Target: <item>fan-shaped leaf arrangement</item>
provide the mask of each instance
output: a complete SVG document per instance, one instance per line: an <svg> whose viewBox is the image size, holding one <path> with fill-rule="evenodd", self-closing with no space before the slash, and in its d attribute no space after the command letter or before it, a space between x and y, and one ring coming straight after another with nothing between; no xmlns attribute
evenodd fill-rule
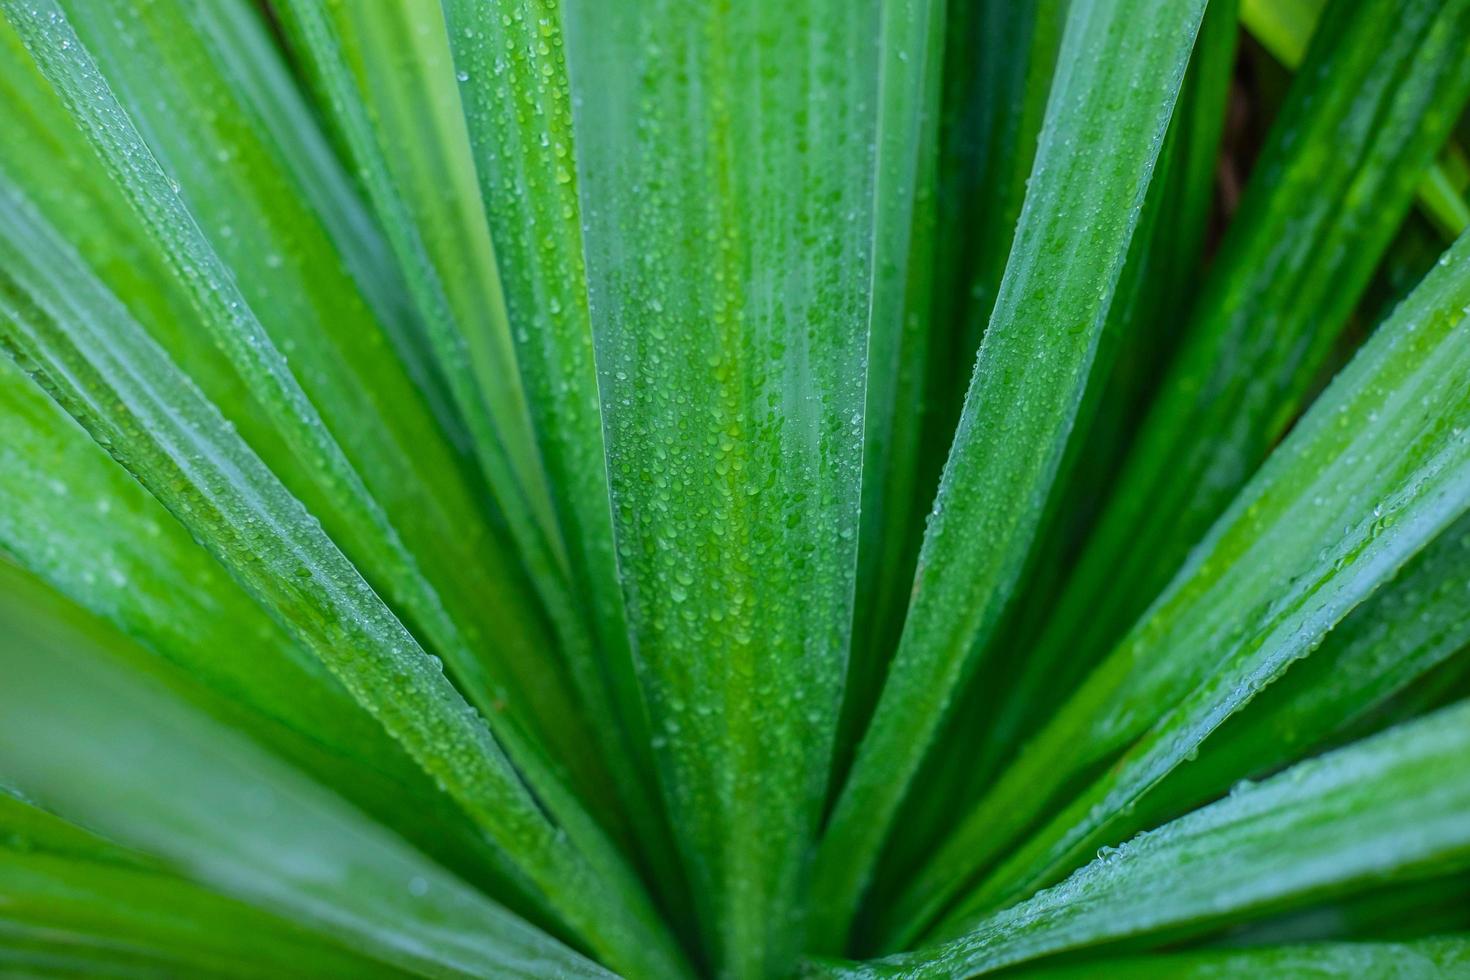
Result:
<svg viewBox="0 0 1470 980"><path fill-rule="evenodd" d="M1470 97L1470 0L267 0L0 0L0 655L0 972L8 977L964 977L1007 968L1038 977L1470 975L1470 248L1464 113Z"/></svg>

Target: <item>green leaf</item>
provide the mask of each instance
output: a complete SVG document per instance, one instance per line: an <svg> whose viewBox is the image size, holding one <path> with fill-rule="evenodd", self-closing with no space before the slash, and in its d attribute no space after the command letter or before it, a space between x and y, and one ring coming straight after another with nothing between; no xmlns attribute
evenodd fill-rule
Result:
<svg viewBox="0 0 1470 980"><path fill-rule="evenodd" d="M884 538L877 596L870 601L860 589L855 636L867 637L871 650L850 665L848 686L855 740L872 711L902 630L926 518L952 441L985 324L993 306L1019 217L1055 67L1068 0L1015 3L1006 0L948 3L942 26L944 43L933 196L932 258L915 254L912 289L926 292L909 304L913 339L904 338L902 355L920 363L901 365L891 487L884 496L886 506L904 508L905 520ZM872 507L864 505L864 520L873 521ZM841 746L850 757L856 744Z"/></svg>
<svg viewBox="0 0 1470 980"><path fill-rule="evenodd" d="M1121 0L1078 4L1072 8L1031 183L1012 253L925 539L903 636L874 716L816 856L814 900L818 949L839 947L901 798L928 748L948 702L972 663L967 655L997 620L1017 576L1055 473L1199 23L1204 4Z"/></svg>
<svg viewBox="0 0 1470 980"><path fill-rule="evenodd" d="M104 646L122 640L75 616L34 615L28 592L11 577L0 599L0 619L5 625L0 661L6 681L0 693L0 778L68 819L163 860L180 873L383 962L431 975L604 976L600 970L480 895L315 784L235 733L190 710L163 690L118 667ZM143 869L111 868L53 856L6 856L0 863L6 918L38 916L43 924L64 925L71 902L78 927L117 928L137 940L153 906L163 917L152 928L183 931L194 919L167 910L177 904L203 918L234 918L225 946L251 917L219 908L219 901ZM132 896L121 914L76 891L85 889ZM209 934L187 940L195 949Z"/></svg>
<svg viewBox="0 0 1470 980"><path fill-rule="evenodd" d="M0 517L0 546L14 558L79 603L105 617L225 695L295 726L333 752L370 760L392 745L376 724L358 710L319 662L298 647L229 579L223 570L144 489L8 359L0 362L0 413L7 437L0 449L0 488L7 505Z"/></svg>
<svg viewBox="0 0 1470 980"><path fill-rule="evenodd" d="M1022 4L1002 0L951 1L947 6L933 311L929 334L929 375L925 393L925 487L937 485L939 471L952 440L983 332L993 309L1015 233L1056 68L1058 51L1070 0L1039 0ZM927 507L927 499L913 505L918 518Z"/></svg>
<svg viewBox="0 0 1470 980"><path fill-rule="evenodd" d="M875 208L878 64L894 37L885 33L880 3L801 0L793 4L618 4L573 0L563 10L590 301L620 567L670 812L716 968L730 976L778 975L796 952L801 924L797 903L805 857L821 811L850 637L863 445L864 375Z"/></svg>
<svg viewBox="0 0 1470 980"><path fill-rule="evenodd" d="M1036 672L1067 692L1110 650L1176 572L1188 553L1296 417L1411 203L1412 189L1470 95L1470 8L1460 2L1341 1L1291 90L1197 302L1181 348L1138 430L1126 462L1034 654Z"/></svg>
<svg viewBox="0 0 1470 980"><path fill-rule="evenodd" d="M1270 54L1288 68L1295 69L1303 62L1327 0L1243 0L1241 7L1241 22ZM1470 204L1464 196L1464 180L1458 181L1450 174L1457 169L1455 157L1457 152L1453 142L1446 151L1446 159L1430 164L1416 188L1416 194L1421 208L1433 224L1448 238L1452 239L1470 227Z"/></svg>
<svg viewBox="0 0 1470 980"><path fill-rule="evenodd" d="M1470 748L1470 703L1465 703L1324 757L1298 765L1263 784L1241 788L1226 799L1106 852L1062 883L991 917L963 936L939 946L863 964L818 966L811 973L831 977L955 977L975 975L1060 952L1163 931L1173 938L1307 898L1340 892L1367 883L1401 879L1470 865L1470 822L1463 818L1470 801L1470 772L1463 763Z"/></svg>
<svg viewBox="0 0 1470 980"><path fill-rule="evenodd" d="M0 287L0 340L70 414L134 474L301 644L320 659L508 856L560 916L609 959L679 973L683 964L640 886L594 822L581 811L539 754L501 714L492 716L539 797L533 798L488 728L310 515L141 329L37 218L6 193L0 195L6 213L0 228L24 228L28 252L6 247ZM105 86L79 62L64 77L84 87L89 106L117 124ZM50 50L67 58L80 49L75 39ZM120 126L108 135L125 139L130 130Z"/></svg>
<svg viewBox="0 0 1470 980"><path fill-rule="evenodd" d="M0 891L5 895L5 912L0 921L0 972L15 977L24 965L43 975L69 963L83 976L124 975L213 977L395 977L403 973L336 947L330 941L246 905L226 899L172 876L44 855L0 852Z"/></svg>
<svg viewBox="0 0 1470 980"><path fill-rule="evenodd" d="M1470 233L1442 257L1443 231L1469 220L1470 0L837 0L0 0L0 915L0 974L23 976L583 976L765 978L1087 970L1147 975L1387 967L1459 970L1470 923L1470 603ZM1276 49L1315 36L1283 66L1253 43L1235 54L1242 20Z"/></svg>
<svg viewBox="0 0 1470 980"><path fill-rule="evenodd" d="M1236 779L1261 777L1328 742L1340 740L1385 707L1391 698L1456 660L1470 667L1470 608L1465 601L1466 582L1470 580L1470 515L1450 526L1326 637L1321 648L1305 660L1290 666L1286 673L1207 739L1204 764L1181 767L1138 805L1131 816L1137 829L1181 812L1225 790Z"/></svg>
<svg viewBox="0 0 1470 980"><path fill-rule="evenodd" d="M1236 10L1227 0L1211 0L1113 300L1062 463L1014 603L983 654L997 660L982 676L972 679L943 738L949 743L981 746L979 758L958 753L947 755L960 800L934 799L949 824L988 786L1000 764L1014 753L1017 741L1037 722L1045 719L1069 690L1061 678L1079 666L1072 660L1053 662L1035 644L1049 621L1056 597L1075 558L1076 545L1096 515L1098 488L1111 483L1154 385L1157 363L1174 349L1179 320L1192 299L1206 235L1228 93L1235 64Z"/></svg>
<svg viewBox="0 0 1470 980"><path fill-rule="evenodd" d="M1303 61L1327 0L1242 0L1240 13L1242 23L1271 55L1289 68L1296 68Z"/></svg>
<svg viewBox="0 0 1470 980"><path fill-rule="evenodd" d="M403 274L450 394L472 435L477 456L535 582L554 612L564 612L567 568L511 336L493 243L480 210L462 204L477 197L475 165L465 128L448 45L437 10L424 3L415 4L416 21L405 20L406 7L396 4L330 4L317 0L288 0L273 6L353 162ZM574 629L574 624L561 620L559 629Z"/></svg>
<svg viewBox="0 0 1470 980"><path fill-rule="evenodd" d="M1434 271L1340 374L1210 532L1144 618L1022 753L931 862L910 892L932 913L970 877L1008 849L1038 817L1045 823L948 917L947 932L1067 872L1159 780L1198 753L1200 743L1297 660L1318 650L1326 634L1470 506L1470 350L1463 337L1470 311L1470 237L1444 255ZM1110 762L1109 769L1068 804L1062 793Z"/></svg>
<svg viewBox="0 0 1470 980"><path fill-rule="evenodd" d="M169 663L196 680L213 697L190 696L195 706L253 738L331 787L436 858L455 864L474 881L503 892L498 871L504 860L373 719L360 708L322 665L275 624L168 512L8 359L0 360L0 424L8 436L0 449L0 493L7 505L0 513L0 547L41 578L140 642L128 648L130 670L167 679Z"/></svg>
<svg viewBox="0 0 1470 980"><path fill-rule="evenodd" d="M836 773L845 772L863 725L871 713L900 625L914 558L913 524L923 415L914 408L923 396L934 296L933 255L936 245L939 118L943 61L944 4L938 0L907 0L883 5L872 254L873 276L869 306L858 558L853 633L838 735Z"/></svg>
<svg viewBox="0 0 1470 980"><path fill-rule="evenodd" d="M688 899L679 887L676 857L665 845L670 832L655 779L648 721L634 667L615 552L582 237L571 101L559 11L544 0L522 0L493 7L469 0L450 0L443 6L486 218L496 249L517 356L550 483L557 518L569 552L571 592L590 608L593 631L567 652L595 727L605 740L602 753L640 830L641 855L654 865L674 908L687 908ZM386 10L392 4L376 4L364 11Z"/></svg>
<svg viewBox="0 0 1470 980"><path fill-rule="evenodd" d="M151 857L118 845L81 828L39 807L17 790L0 784L0 844L6 851L25 854L43 854L66 859L133 869L160 870L162 865ZM0 567L0 576L13 588L17 581L35 597L44 591L11 567Z"/></svg>
<svg viewBox="0 0 1470 980"><path fill-rule="evenodd" d="M1124 980L1227 980L1247 976L1299 977L1314 980L1355 980L1368 976L1435 979L1470 969L1470 937L1450 936L1399 943L1356 942L1206 951L1106 959L1073 966L1042 967L1017 973L1018 980L1085 980L1101 973Z"/></svg>
<svg viewBox="0 0 1470 980"><path fill-rule="evenodd" d="M1244 947L1292 943L1367 940L1400 942L1452 934L1470 934L1470 875L1462 871L1439 876L1370 886L1365 890L1331 897L1324 901L1297 906L1267 917L1228 927L1208 944L1219 947Z"/></svg>
<svg viewBox="0 0 1470 980"><path fill-rule="evenodd" d="M540 652L549 644L514 559L485 521L456 457L413 392L313 214L295 203L294 185L266 131L221 120L251 120L228 70L206 57L211 43L188 17L199 10L174 1L150 5L141 16L107 16L108 1L81 10L89 46L97 48L151 144L139 154L160 153L172 170L151 170L156 192L170 195L175 185L190 209L172 224L191 245L185 266L136 208L90 151L87 140L30 65L6 65L36 115L34 138L6 146L15 181L69 240L96 221L95 197L110 198L108 232L81 236L88 261L257 451L318 518L366 577L447 660L475 704L485 713L507 702L522 727L539 717L578 716ZM47 194L59 157L93 160L82 197ZM573 760L590 755L592 738L572 723L536 733ZM297 388L287 420L269 392L276 383ZM198 284L210 268L224 292L200 299ZM164 71L179 79L163 96L147 94ZM199 330L195 302L215 311ZM155 38L152 60L129 56ZM69 137L54 151L44 133ZM502 641L482 657L489 635ZM216 344L216 329L235 339Z"/></svg>

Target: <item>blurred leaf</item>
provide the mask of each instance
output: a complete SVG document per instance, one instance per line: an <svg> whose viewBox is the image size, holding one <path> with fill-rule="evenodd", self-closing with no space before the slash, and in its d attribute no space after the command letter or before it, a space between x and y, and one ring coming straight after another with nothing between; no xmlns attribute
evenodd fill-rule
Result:
<svg viewBox="0 0 1470 980"><path fill-rule="evenodd" d="M1287 68L1296 69L1303 61L1327 0L1243 0L1241 7L1241 22L1269 52ZM1446 149L1446 159L1431 163L1415 189L1422 210L1441 233L1452 239L1470 227L1470 204L1465 197L1465 182L1452 176L1460 168L1458 151L1453 143Z"/></svg>
<svg viewBox="0 0 1470 980"><path fill-rule="evenodd" d="M1231 926L1207 943L1212 947L1229 948L1331 941L1362 940L1402 942L1451 934L1470 934L1470 874L1460 871L1419 880L1387 882L1311 904L1298 906L1267 917Z"/></svg>
<svg viewBox="0 0 1470 980"><path fill-rule="evenodd" d="M0 853L0 891L4 896L5 915L0 922L0 972L16 977L26 965L44 976L71 960L80 976L133 975L212 977L394 977L403 973L353 954L282 919L218 896L172 876L47 855Z"/></svg>
<svg viewBox="0 0 1470 980"><path fill-rule="evenodd" d="M8 437L0 448L0 493L7 503L0 515L0 546L36 574L140 642L126 647L129 668L144 675L169 676L163 662L176 666L213 694L211 698L192 698L195 705L235 729L244 732L341 793L435 857L455 863L470 879L500 890L497 871L504 860L373 719L359 707L320 662L300 647L251 600L187 531L83 430L8 360L0 360L0 422Z"/></svg>
<svg viewBox="0 0 1470 980"><path fill-rule="evenodd" d="M481 896L312 782L239 736L187 707L165 690L121 669L108 646L127 642L74 609L62 614L37 602L37 587L11 571L0 594L0 662L7 682L0 691L0 778L60 815L138 850L156 855L181 874L336 940L366 955L428 975L483 975L500 971L518 975L604 975L599 970ZM143 916L154 903L191 908L200 916L229 916L228 909L211 912L209 899L142 869L66 866L45 870L51 857L28 869L26 860L3 859L7 918L24 892L47 923L60 924L60 901L74 901L79 926L99 916L104 924L118 912L58 886L136 895L139 905L130 914ZM162 927L175 929L190 923L164 911Z"/></svg>
<svg viewBox="0 0 1470 980"><path fill-rule="evenodd" d="M41 854L83 862L133 869L160 871L163 865L149 856L109 841L77 826L42 808L13 788L0 783L0 848L19 854ZM10 588L23 590L28 599L40 598L44 613L33 609L27 612L38 623L43 616L77 615L74 606L61 613L59 607L65 602L54 595L46 595L37 582L9 566L0 565L0 576Z"/></svg>

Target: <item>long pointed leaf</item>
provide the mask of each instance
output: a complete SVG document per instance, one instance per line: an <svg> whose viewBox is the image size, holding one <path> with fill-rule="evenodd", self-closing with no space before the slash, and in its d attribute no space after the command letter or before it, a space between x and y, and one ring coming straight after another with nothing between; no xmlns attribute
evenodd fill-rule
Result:
<svg viewBox="0 0 1470 980"><path fill-rule="evenodd" d="M1369 882L1406 878L1470 864L1470 771L1463 763L1470 750L1470 706L1468 702L1293 769L1107 852L1061 884L989 918L963 937L933 948L858 965L814 970L813 974L837 977L969 977L1054 953L1167 930L1172 937L1207 927L1225 918L1243 916Z"/></svg>
<svg viewBox="0 0 1470 980"><path fill-rule="evenodd" d="M1341 0L1292 89L1192 315L1184 345L1150 406L1096 528L1038 645L1036 672L1053 686L1067 692L1117 642L1179 568L1192 544L1201 537L1297 415L1384 251L1411 206L1413 188L1470 96L1470 8L1461 2L1369 3Z"/></svg>
<svg viewBox="0 0 1470 980"><path fill-rule="evenodd" d="M1211 0L1171 125L1119 285L1059 477L1066 487L1048 503L1048 510L1012 620L991 641L998 657L1009 657L1015 666L1004 684L988 677L987 689L1005 694L974 707L977 722L983 726L984 757L973 776L977 781L993 779L997 763L1013 754L1017 740L1046 718L1069 689L1064 679L1079 666L1071 656L1059 662L1048 653L1071 653L1038 646L1084 539L1097 515L1102 490L1115 479L1157 382L1157 372L1178 347L1180 324L1194 299L1209 225L1222 133L1236 60L1235 4Z"/></svg>
<svg viewBox="0 0 1470 980"><path fill-rule="evenodd" d="M1057 64L1058 51L1070 0L1039 0L1022 4L1003 0L949 0L947 14L939 208L935 264L933 321L930 325L929 375L923 407L926 443L925 489L937 484L940 468L951 444L982 335L994 307L1019 218ZM921 518L929 500L915 502L915 518Z"/></svg>
<svg viewBox="0 0 1470 980"><path fill-rule="evenodd" d="M566 586L566 555L558 530L517 364L490 232L478 210L459 206L476 195L476 181L446 37L429 21L405 22L400 6L383 4L330 4L317 0L290 0L276 5L290 37L355 162L371 202L389 240L454 401L471 433L477 454L524 558L544 596L555 605Z"/></svg>
<svg viewBox="0 0 1470 980"><path fill-rule="evenodd" d="M800 0L793 4L623 4L570 0L563 9L574 120L576 164L616 534L627 602L672 818L718 968L734 977L779 973L794 954L801 929L797 900L807 851L822 806L850 636L863 439L864 365L874 201L879 3Z"/></svg>
<svg viewBox="0 0 1470 980"><path fill-rule="evenodd" d="M886 4L883 11L873 241L873 275L868 320L863 470L853 643L846 677L835 773L843 774L878 694L898 627L915 552L911 534L923 414L914 409L923 394L933 306L933 254L936 246L939 119L943 65L944 5L940 0L909 0Z"/></svg>
<svg viewBox="0 0 1470 980"><path fill-rule="evenodd" d="M601 831L564 789L541 755L510 725L497 726L560 828L552 823L524 785L486 725L310 516L107 292L30 216L31 254L8 251L0 292L0 323L7 348L85 428L141 481L305 647L319 657L526 874L551 906L609 958L679 973L681 959L648 905L646 896ZM11 225L27 217L16 201L6 199Z"/></svg>
<svg viewBox="0 0 1470 980"><path fill-rule="evenodd" d="M240 737L191 711L160 690L113 666L100 647L110 641L87 625L32 615L25 591L9 588L0 603L5 638L0 651L6 683L0 693L0 777L74 821L158 857L190 877L333 938L379 960L435 975L603 975L602 971L488 901L314 784ZM25 874L25 863L0 859L1 874ZM82 880L106 888L108 875L95 873ZM139 901L146 905L152 885L137 883ZM53 905L48 920L55 923L61 911ZM89 901L82 901L76 912L84 917Z"/></svg>
<svg viewBox="0 0 1470 980"><path fill-rule="evenodd" d="M48 976L57 953L89 949L102 963L88 963L81 975L108 975L110 970L133 976L250 977L402 977L402 972L349 952L288 922L169 876L43 855L0 852L0 892L4 897L4 913L0 917L0 972L15 977L27 965Z"/></svg>
<svg viewBox="0 0 1470 980"><path fill-rule="evenodd" d="M467 877L481 883L503 860L379 725L351 699L329 672L268 617L177 521L7 358L0 362L0 425L8 437L0 448L0 547L38 576L133 637L151 654L128 662L140 674L158 674L162 661L176 666L214 694L197 707L252 737L333 788L435 857L455 864Z"/></svg>
<svg viewBox="0 0 1470 980"><path fill-rule="evenodd" d="M1131 818L1141 829L1154 813L1172 816L1227 789L1235 780L1260 777L1368 721L1395 695L1455 660L1470 665L1470 609L1465 600L1466 582L1470 580L1470 516L1462 516L1328 636L1319 651L1291 669L1209 738L1203 748L1204 762L1180 768L1134 808Z"/></svg>
<svg viewBox="0 0 1470 980"><path fill-rule="evenodd" d="M1234 5L1226 0L1211 0L1126 260L1057 479L1057 492L1050 497L1014 603L999 628L987 639L986 671L968 681L936 743L976 747L976 752L933 753L915 778L915 787L899 817L906 833L895 837L884 860L896 878L910 873L992 782L999 767L1014 754L1016 741L1047 715L1067 690L1058 681L1059 667L1040 656L1035 644L1076 553L1077 540L1095 515L1098 488L1112 479L1121 448L1126 446L1153 380L1149 374L1177 331L1176 318L1193 287L1204 242L1226 99L1234 63L1236 26Z"/></svg>
<svg viewBox="0 0 1470 980"><path fill-rule="evenodd" d="M903 637L874 717L826 831L817 859L815 905L822 919L816 933L822 947L839 947L899 803L955 690L971 664L967 655L1000 615L1024 558L1055 472L1203 11L1203 3L1102 2L1073 6L1033 176L1012 254L926 535Z"/></svg>
<svg viewBox="0 0 1470 980"><path fill-rule="evenodd" d="M1470 300L1470 240L1469 236L1459 242L1325 393L1215 526L1149 613L1021 755L931 863L924 888L931 909L962 879L1007 847L1062 789L1128 751L1081 796L1049 817L1046 828L992 875L987 885L953 916L948 929L1075 866L1083 842L1102 832L1158 780L1198 752L1199 743L1297 660L1316 651L1326 634L1470 506L1470 346L1463 341Z"/></svg>
<svg viewBox="0 0 1470 980"><path fill-rule="evenodd" d="M493 7L470 0L453 0L443 5L485 212L500 264L512 334L552 490L552 499L568 550L572 594L586 597L594 630L568 655L597 730L605 737L604 756L640 829L641 854L655 866L675 907L687 907L666 842L669 830L655 779L648 722L634 667L615 552L578 198L571 101L559 9L543 0L529 0Z"/></svg>

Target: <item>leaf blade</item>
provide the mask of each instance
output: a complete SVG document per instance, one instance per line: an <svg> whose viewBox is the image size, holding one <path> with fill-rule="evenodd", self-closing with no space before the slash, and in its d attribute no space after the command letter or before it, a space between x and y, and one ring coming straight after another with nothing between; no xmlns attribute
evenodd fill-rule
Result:
<svg viewBox="0 0 1470 980"><path fill-rule="evenodd" d="M1096 341L1203 10L1203 4L1171 4L1167 10L1136 8L1127 3L1076 4L1070 16L1031 187L1001 292L923 546L904 635L870 727L824 834L817 858L814 905L822 919L816 931L822 948L840 946L903 792L922 758L977 636L993 624L1017 574L1079 400ZM1071 225L1050 222L1054 212L1104 220L1065 277L1042 272L1048 258L1067 254ZM1099 81L1115 71L1150 79L1121 102L1116 117L1096 104L1111 87ZM1085 324L1056 352L1037 347L1049 331L1080 318ZM1123 22L1150 24L1149 35L1118 46L1115 35ZM1148 139L1113 147L1098 119ZM1104 177L1091 172L1104 145L1110 150ZM1017 370L1027 363L1030 387L1018 388ZM1104 218L1103 202L1125 204ZM1090 150L1073 150L1073 138Z"/></svg>
<svg viewBox="0 0 1470 980"><path fill-rule="evenodd" d="M593 821L583 813L536 750L500 715L498 728L566 834L561 836L505 756L495 736L320 527L119 305L19 202L4 193L9 228L25 223L30 253L7 249L6 276L0 279L0 324L7 349L103 445L188 528L297 639L323 661L352 693L534 882L548 903L608 952L679 973L682 960L648 907L646 895ZM619 897L609 905L623 913L610 918L593 897L606 887Z"/></svg>
<svg viewBox="0 0 1470 980"><path fill-rule="evenodd" d="M605 976L604 972L488 901L311 782L229 730L210 722L111 663L99 648L113 639L26 609L28 593L11 579L0 609L7 627L0 653L6 672L0 766L4 779L61 813L148 853L159 855L185 874L390 964L436 973ZM19 874L22 864L0 858L0 869ZM78 911L85 914L91 900L79 899ZM89 883L100 884L105 875L93 874Z"/></svg>
<svg viewBox="0 0 1470 980"><path fill-rule="evenodd" d="M880 40L879 4L805 0L792 5L613 5L575 0L563 8L591 307L617 539L629 618L639 656L668 804L714 960L734 977L781 971L796 951L805 851L820 816L850 636L861 473L864 360L871 262L874 112Z"/></svg>
<svg viewBox="0 0 1470 980"><path fill-rule="evenodd" d="M1190 318L1186 335L1140 427L1092 534L1037 645L1040 663L1068 671L1058 683L1067 690L1109 651L1177 571L1187 554L1296 418L1378 262L1411 205L1413 186L1447 136L1451 120L1470 98L1465 12L1459 5L1434 2L1402 8L1395 4L1332 12L1307 64L1296 79ZM1395 24L1390 44L1378 25Z"/></svg>
<svg viewBox="0 0 1470 980"><path fill-rule="evenodd" d="M1470 797L1470 776L1461 762L1470 745L1470 704L1462 704L1292 769L1134 840L1121 850L1103 855L1062 884L987 919L975 931L943 945L866 964L812 971L832 977L906 977L973 976L1053 953L1165 930L1177 935L1308 896L1327 894L1358 884L1465 866L1470 859L1470 826L1462 817ZM1295 841L1292 848L1279 847L1286 833Z"/></svg>
<svg viewBox="0 0 1470 980"><path fill-rule="evenodd" d="M1462 239L1333 383L1218 522L1159 601L1016 761L935 858L930 867L954 882L1013 842L1035 814L1069 784L1109 761L1116 762L951 914L948 927L1018 888L1034 887L1037 868L1054 877L1071 846L1125 812L1154 782L1182 763L1201 741L1283 672L1291 662L1315 651L1322 637L1465 511L1470 474L1469 405L1460 386L1470 360L1460 336L1470 303L1470 240ZM940 872L945 859L962 854L961 865Z"/></svg>

